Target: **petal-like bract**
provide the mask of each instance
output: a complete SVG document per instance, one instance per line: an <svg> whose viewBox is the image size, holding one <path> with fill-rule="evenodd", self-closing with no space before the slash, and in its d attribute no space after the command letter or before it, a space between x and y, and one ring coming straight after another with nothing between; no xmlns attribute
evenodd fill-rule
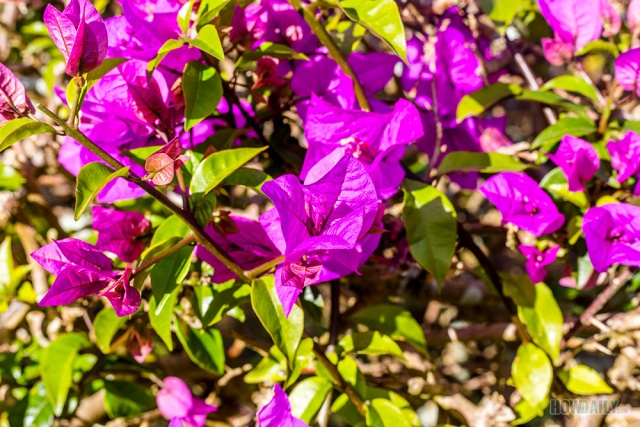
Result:
<svg viewBox="0 0 640 427"><path fill-rule="evenodd" d="M551 160L563 170L568 182L568 189L573 192L585 190L584 184L593 178L600 165L600 160L594 147L586 141L575 136L567 135L562 140L557 152L548 156Z"/></svg>
<svg viewBox="0 0 640 427"><path fill-rule="evenodd" d="M4 65L0 63L0 117L10 121L26 113L35 113L35 109L26 94L24 86L11 70Z"/></svg>
<svg viewBox="0 0 640 427"><path fill-rule="evenodd" d="M637 176L640 171L640 135L632 131L628 131L624 135L618 142L608 141L607 148L611 156L611 166L618 172L617 177L617 182L623 182L632 176Z"/></svg>
<svg viewBox="0 0 640 427"><path fill-rule="evenodd" d="M480 187L480 191L495 205L502 214L504 223L510 222L524 230L528 231L537 237L543 234L553 233L563 225L565 218L553 203L549 195L544 192L533 179L523 173L503 172L490 178Z"/></svg>
<svg viewBox="0 0 640 427"><path fill-rule="evenodd" d="M282 389L280 385L276 384L274 387L274 395L272 399L268 404L261 408L257 415L257 427L308 427L308 425L299 419L294 417L291 412L291 408L289 400L286 394Z"/></svg>
<svg viewBox="0 0 640 427"><path fill-rule="evenodd" d="M615 77L619 86L626 90L634 92L638 95L640 95L640 47L634 48L620 54L615 61Z"/></svg>
<svg viewBox="0 0 640 427"><path fill-rule="evenodd" d="M546 276L546 272L545 267L555 261L557 254L561 247L557 246L554 247L542 252L534 246L519 245L518 248L527 259L525 266L527 272L533 283L543 282Z"/></svg>
<svg viewBox="0 0 640 427"><path fill-rule="evenodd" d="M92 207L93 227L98 233L98 238L96 245L99 249L115 253L122 261L129 262L135 261L141 254L144 250L146 246L145 242L138 239L149 231L151 225L140 212L126 212L105 208L98 206Z"/></svg>

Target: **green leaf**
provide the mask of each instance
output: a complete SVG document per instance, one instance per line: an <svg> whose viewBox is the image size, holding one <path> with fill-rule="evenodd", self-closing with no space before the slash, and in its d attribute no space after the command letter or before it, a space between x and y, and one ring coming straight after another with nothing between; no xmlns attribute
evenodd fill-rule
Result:
<svg viewBox="0 0 640 427"><path fill-rule="evenodd" d="M25 182L25 180L20 173L13 168L7 165L0 163L0 190L11 191L15 191L22 187Z"/></svg>
<svg viewBox="0 0 640 427"><path fill-rule="evenodd" d="M89 72L86 77L88 89L96 82L105 75L109 72L115 68L128 60L128 58L105 58L99 67Z"/></svg>
<svg viewBox="0 0 640 427"><path fill-rule="evenodd" d="M199 30L196 38L188 40L189 44L212 56L221 61L224 61L224 51L216 27L210 24L205 25Z"/></svg>
<svg viewBox="0 0 640 427"><path fill-rule="evenodd" d="M457 232L456 211L452 204L445 195L432 186L413 181L405 180L406 188L404 192L404 203L403 218L411 253L418 263L435 277L438 283L442 283L446 274L449 270L457 239Z"/></svg>
<svg viewBox="0 0 640 427"><path fill-rule="evenodd" d="M203 197L195 197L194 199L196 202L194 208L194 215L197 222L203 228L207 226L211 220L212 216L216 209L217 205L217 198L214 192L207 194Z"/></svg>
<svg viewBox="0 0 640 427"><path fill-rule="evenodd" d="M29 118L18 118L4 123L0 128L0 153L16 142L27 138L34 135L45 133L56 133L55 129L50 125L33 120Z"/></svg>
<svg viewBox="0 0 640 427"><path fill-rule="evenodd" d="M258 148L238 148L220 151L212 154L203 160L198 166L193 175L190 186L191 195L206 194L215 188L225 179L242 166L260 153L267 149L267 147L262 147Z"/></svg>
<svg viewBox="0 0 640 427"><path fill-rule="evenodd" d="M350 335L343 337L338 343L338 354L347 353L352 353L376 355L390 354L404 360L402 351L396 342L391 338L376 331L367 331L365 332L356 332Z"/></svg>
<svg viewBox="0 0 640 427"><path fill-rule="evenodd" d="M162 308L158 311L158 305L155 298L152 296L149 301L149 320L151 326L166 345L169 351L173 351L173 343L171 331L171 321L173 317L173 312L178 300L178 296L182 286L178 286L168 297L164 299Z"/></svg>
<svg viewBox="0 0 640 427"><path fill-rule="evenodd" d="M522 89L519 85L511 84L497 83L492 85L484 87L474 92L464 96L459 102L456 113L457 122L459 123L469 117L477 116L481 114L496 103L505 98L522 93Z"/></svg>
<svg viewBox="0 0 640 427"><path fill-rule="evenodd" d="M241 167L234 172L221 183L222 186L233 185L241 185L254 189L262 194L261 189L262 185L266 182L272 180L272 177L266 173L260 170L246 167Z"/></svg>
<svg viewBox="0 0 640 427"><path fill-rule="evenodd" d="M332 388L332 383L326 379L321 377L316 376L307 378L296 385L289 395L289 399L291 406L291 411L293 416L300 419L309 425L311 425L315 417L324 403Z"/></svg>
<svg viewBox="0 0 640 427"><path fill-rule="evenodd" d="M559 346L562 336L563 316L556 300L548 286L543 283L533 285L528 277L521 276L518 280L504 280L505 294L511 297L517 305L519 318L526 326L534 342L548 353L551 359L555 361L559 358Z"/></svg>
<svg viewBox="0 0 640 427"><path fill-rule="evenodd" d="M540 408L535 408L531 405L525 400L521 399L514 407L514 411L518 417L516 420L512 421L512 425L519 425L524 424L528 422L541 415L541 411ZM547 407L549 402L548 397L547 400L539 405L541 407Z"/></svg>
<svg viewBox="0 0 640 427"><path fill-rule="evenodd" d="M28 265L14 266L13 256L11 248L11 236L6 236L0 247L0 295L12 296L25 275L31 270L31 267Z"/></svg>
<svg viewBox="0 0 640 427"><path fill-rule="evenodd" d="M406 418L400 409L389 400L381 398L371 399L369 406L368 404L366 408L366 425L372 427L411 427L411 423Z"/></svg>
<svg viewBox="0 0 640 427"><path fill-rule="evenodd" d="M298 346L293 367L289 372L287 379L284 385L285 390L287 388L297 380L301 374L303 370L313 365L313 351L314 343L312 338L308 337L302 340Z"/></svg>
<svg viewBox="0 0 640 427"><path fill-rule="evenodd" d="M581 118L588 119L588 111L586 106L575 103L553 92L545 91L540 91L524 90L521 94L516 96L516 100L535 102L546 105L561 108L574 113Z"/></svg>
<svg viewBox="0 0 640 427"><path fill-rule="evenodd" d="M119 417L132 417L154 409L156 406L155 398L150 388L139 385L132 381L114 380L105 380L104 385L105 394L104 397L105 408L107 413L111 419Z"/></svg>
<svg viewBox="0 0 640 427"><path fill-rule="evenodd" d="M500 34L504 37L506 29L513 21L523 4L523 0L482 0L481 4L484 10L496 26Z"/></svg>
<svg viewBox="0 0 640 427"><path fill-rule="evenodd" d="M148 63L147 70L149 77L160 64L165 57L171 52L178 49L184 45L184 41L175 39L170 39L165 41L158 51L157 55Z"/></svg>
<svg viewBox="0 0 640 427"><path fill-rule="evenodd" d="M407 62L406 45L406 41L402 21L398 7L394 0L340 0L339 5L348 17L353 21L365 27L376 36L387 43L393 50L403 61Z"/></svg>
<svg viewBox="0 0 640 427"><path fill-rule="evenodd" d="M286 357L290 367L293 367L295 361L296 351L302 337L304 326L304 315L302 309L296 305L293 306L288 318L285 315L280 301L277 295L273 276L265 276L254 281L251 290L251 301L253 309L268 333L272 338L275 344Z"/></svg>
<svg viewBox="0 0 640 427"><path fill-rule="evenodd" d="M73 102L76 95L77 86L74 81L74 79L71 79L65 90L65 94L68 105L71 106L73 105ZM84 99L86 94L88 90L88 83L86 80L84 85L81 89L80 94L78 101L79 109L83 105Z"/></svg>
<svg viewBox="0 0 640 427"><path fill-rule="evenodd" d="M561 168L555 168L544 176L540 183L540 187L550 192L555 199L565 200L573 204L582 209L586 208L588 203L586 195L584 192L571 192L568 188L568 182Z"/></svg>
<svg viewBox="0 0 640 427"><path fill-rule="evenodd" d="M198 9L197 26L199 28L205 25L210 23L231 0L202 0Z"/></svg>
<svg viewBox="0 0 640 427"><path fill-rule="evenodd" d="M195 61L191 61L186 64L182 80L182 88L185 99L185 131L189 130L194 126L213 113L221 99L223 90L221 80L219 75L215 68Z"/></svg>
<svg viewBox="0 0 640 427"><path fill-rule="evenodd" d="M72 384L72 373L74 362L79 350L87 347L91 344L86 335L79 333L67 333L60 336L50 343L50 345L43 350L40 362L40 372L42 380L47 391L47 397L52 406L56 416L61 416L67 399L67 396Z"/></svg>
<svg viewBox="0 0 640 427"><path fill-rule="evenodd" d="M530 343L520 345L511 369L511 373L515 386L521 394L523 399L541 414L548 402L548 398L553 378L553 368L549 359L545 353L535 345Z"/></svg>
<svg viewBox="0 0 640 427"><path fill-rule="evenodd" d="M224 373L225 351L222 336L218 330L214 328L209 328L205 330L197 329L183 323L176 319L176 333L178 338L191 360L197 365L206 371L220 375Z"/></svg>
<svg viewBox="0 0 640 427"><path fill-rule="evenodd" d="M446 155L438 167L438 174L443 175L454 172L470 172L497 173L507 171L523 171L530 167L530 166L516 159L510 155L493 152L480 153L476 152L455 151Z"/></svg>
<svg viewBox="0 0 640 427"><path fill-rule="evenodd" d="M125 167L116 171L114 171L105 165L99 162L91 162L82 167L77 177L76 184L76 201L74 219L78 221L89 205L97 196L102 189L115 178L128 176L130 167Z"/></svg>
<svg viewBox="0 0 640 427"><path fill-rule="evenodd" d="M213 287L208 287L200 286L196 288L196 297L198 310L201 315L201 321L206 326L210 326L220 321L227 312L235 307L250 301L251 286L244 284L238 287L232 287L217 292ZM230 282L233 286L233 281Z"/></svg>
<svg viewBox="0 0 640 427"><path fill-rule="evenodd" d="M171 239L177 238L182 239L186 237L190 231L188 227L181 218L175 215L169 217L158 226L151 241L150 248L156 247L161 244Z"/></svg>
<svg viewBox="0 0 640 427"><path fill-rule="evenodd" d="M122 325L126 322L127 317L118 317L112 307L104 307L95 318L93 324L96 339L96 343L101 352L105 354L110 353L111 347L111 342L113 338Z"/></svg>
<svg viewBox="0 0 640 427"><path fill-rule="evenodd" d="M11 407L8 412L8 418L9 426L14 427L49 427L53 425L54 415L52 407L50 403L47 399L46 392L43 382L40 381L35 384L28 393L18 404Z"/></svg>
<svg viewBox="0 0 640 427"><path fill-rule="evenodd" d="M192 257L193 247L186 246L158 261L154 266L150 273L150 277L153 295L157 303L156 314L163 309L165 303L170 297L170 295L185 278L188 273Z"/></svg>
<svg viewBox="0 0 640 427"><path fill-rule="evenodd" d="M618 57L619 51L615 44L613 43L602 40L596 40L586 44L585 46L574 54L574 56L581 56L593 53L610 53L614 57Z"/></svg>
<svg viewBox="0 0 640 427"><path fill-rule="evenodd" d="M595 132L597 129L595 124L592 120L583 118L560 118L557 123L549 126L541 132L538 135L531 144L531 149L536 149L540 148L545 151L551 151L560 140L566 135L571 135L579 137L585 136Z"/></svg>
<svg viewBox="0 0 640 427"><path fill-rule="evenodd" d="M613 393L613 389L609 386L598 372L589 366L583 365L577 365L565 370L558 372L558 377L570 392L580 395L586 395L609 394Z"/></svg>
<svg viewBox="0 0 640 427"><path fill-rule="evenodd" d="M265 42L254 50L245 53L239 58L235 65L236 68L241 68L250 65L255 64L256 61L264 57L270 57L280 59L289 59L310 60L307 56L294 50L288 46L269 42Z"/></svg>
<svg viewBox="0 0 640 427"><path fill-rule="evenodd" d="M559 89L580 94L595 101L598 99L596 89L580 77L568 75L563 75L554 78L545 83L540 89L543 90Z"/></svg>
<svg viewBox="0 0 640 427"><path fill-rule="evenodd" d="M191 15L195 4L195 0L190 0L189 3L185 3L181 8L178 13L177 19L178 25L181 30L183 34L187 34L189 29L189 25L191 20Z"/></svg>
<svg viewBox="0 0 640 427"><path fill-rule="evenodd" d="M245 375L244 380L247 384L258 384L266 382L279 382L284 381L287 377L287 362L285 356L274 345L271 349L269 354L261 360L257 366Z"/></svg>
<svg viewBox="0 0 640 427"><path fill-rule="evenodd" d="M422 352L426 350L426 342L423 330L420 325L409 311L399 306L385 304L381 304L367 307L359 311L350 318L353 322L365 325L369 328L381 331L395 339L404 340L410 343L415 347Z"/></svg>

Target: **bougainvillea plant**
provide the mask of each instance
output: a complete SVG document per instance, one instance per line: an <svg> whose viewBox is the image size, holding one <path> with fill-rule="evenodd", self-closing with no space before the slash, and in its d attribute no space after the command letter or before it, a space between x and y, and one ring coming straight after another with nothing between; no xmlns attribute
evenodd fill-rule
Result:
<svg viewBox="0 0 640 427"><path fill-rule="evenodd" d="M452 425L581 425L578 417L588 415L592 425L636 425L640 403L639 302L640 256L640 0L72 0L68 1L12 0L0 4L0 407L0 426L250 426L267 427L342 426L401 427Z"/></svg>

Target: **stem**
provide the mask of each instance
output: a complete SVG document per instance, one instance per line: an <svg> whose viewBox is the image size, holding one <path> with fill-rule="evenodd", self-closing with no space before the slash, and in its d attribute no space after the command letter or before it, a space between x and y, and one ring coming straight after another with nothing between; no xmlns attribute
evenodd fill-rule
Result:
<svg viewBox="0 0 640 427"><path fill-rule="evenodd" d="M130 171L126 179L133 182L143 189L151 196L161 203L175 215L181 218L195 236L197 242L208 250L236 275L245 282L249 282L242 268L222 254L211 237L202 229L193 217L193 216L178 207L162 193ZM80 131L76 129L72 129L66 122L41 104L37 107L63 129L66 135L71 137L98 156L98 157L117 170L124 168L122 164L88 138Z"/></svg>
<svg viewBox="0 0 640 427"><path fill-rule="evenodd" d="M443 130L442 125L439 114L437 94L435 84L435 78L431 85L431 89L433 101L433 106L434 120L436 128L436 140L433 155L430 160L427 170L427 178L431 173L435 167L440 154L441 147L443 136Z"/></svg>
<svg viewBox="0 0 640 427"><path fill-rule="evenodd" d="M340 309L339 305L340 299L340 287L339 280L335 279L330 282L330 295L331 299L330 314L330 323L329 348L334 349L337 344L338 338L338 330L340 319Z"/></svg>
<svg viewBox="0 0 640 427"><path fill-rule="evenodd" d="M335 365L328 359L318 344L314 342L314 353L319 361L330 373L334 380L334 383L341 388L351 401L361 415L366 416L366 404L351 384L346 381L342 376Z"/></svg>
<svg viewBox="0 0 640 427"><path fill-rule="evenodd" d="M520 320L517 313L517 307L512 300L505 295L503 283L499 274L487 256L475 242L472 235L467 231L461 223L458 223L458 227L459 241L461 245L471 251L487 274L497 292L510 314L511 320L516 326L520 338L523 343L527 343L531 341L530 337L524 325Z"/></svg>
<svg viewBox="0 0 640 427"><path fill-rule="evenodd" d="M254 118L245 110L240 100L233 89L229 85L229 83L222 79L223 94L231 103L236 105L244 118L254 131L255 131L263 145L269 146L269 142L264 135L258 124Z"/></svg>
<svg viewBox="0 0 640 427"><path fill-rule="evenodd" d="M601 292L591 303L574 323L571 328L563 338L561 345L561 347L564 347L568 341L583 325L588 323L604 306L608 302L612 299L615 295L627 282L633 274L632 270L626 269L618 276L613 278L608 284L604 291Z"/></svg>
<svg viewBox="0 0 640 427"><path fill-rule="evenodd" d="M303 14L305 20L309 25L322 44L328 48L330 56L338 63L344 73L352 79L354 86L355 95L362 110L367 111L372 111L369 101L355 73L350 65L343 56L339 48L331 36L324 27L321 22L317 20L314 12L316 7L314 3L307 7L303 5L300 0L289 0L289 3Z"/></svg>
<svg viewBox="0 0 640 427"><path fill-rule="evenodd" d="M244 272L244 276L249 280L253 280L261 274L265 272L279 264L284 261L285 257L284 255L269 261L253 269Z"/></svg>
<svg viewBox="0 0 640 427"><path fill-rule="evenodd" d="M180 168L176 170L176 174L180 190L181 190L182 202L183 206L182 207L184 211L190 211L189 200L189 196L187 192L187 188L185 184L184 177L181 168Z"/></svg>
<svg viewBox="0 0 640 427"><path fill-rule="evenodd" d="M611 113L611 108L613 104L614 93L617 87L617 82L615 79L614 81L608 95L606 103L604 105L604 110L599 123L598 130L600 134L604 134L606 130Z"/></svg>
<svg viewBox="0 0 640 427"><path fill-rule="evenodd" d="M85 83L84 78L80 76L72 78L76 88L72 102L70 115L69 120L69 126L74 129L78 129L77 128L76 120L79 113L80 105L80 100L82 92L82 89Z"/></svg>
<svg viewBox="0 0 640 427"><path fill-rule="evenodd" d="M539 90L540 88L535 75L524 58L515 45L506 35L505 37L508 46L514 57L516 63L531 90ZM543 107L543 113L549 124L554 124L557 122L557 118L553 110L548 107Z"/></svg>
<svg viewBox="0 0 640 427"><path fill-rule="evenodd" d="M186 237L174 245L163 251L135 269L131 276L133 278L142 271L143 271L150 267L162 259L167 257L185 247L195 242L195 236L190 232Z"/></svg>

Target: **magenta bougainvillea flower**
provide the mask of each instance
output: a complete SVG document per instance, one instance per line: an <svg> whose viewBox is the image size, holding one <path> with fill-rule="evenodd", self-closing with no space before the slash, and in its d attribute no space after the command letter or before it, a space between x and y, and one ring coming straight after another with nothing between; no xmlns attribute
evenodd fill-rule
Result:
<svg viewBox="0 0 640 427"><path fill-rule="evenodd" d="M305 179L311 168L327 155L337 149L358 159L364 166L374 184L380 198L385 199L395 194L404 176L404 171L400 163L406 145L414 141L423 135L422 125L418 111L410 102L401 99L396 104L392 112L385 114L343 109L313 96L306 118L305 135L309 146L300 176Z"/></svg>
<svg viewBox="0 0 640 427"><path fill-rule="evenodd" d="M621 264L631 266L640 266L640 207L624 203L614 203L590 208L583 217L582 226L590 259L596 271L603 272L613 264Z"/></svg>
<svg viewBox="0 0 640 427"><path fill-rule="evenodd" d="M98 249L115 253L122 261L129 262L135 261L145 249L146 243L138 239L149 231L151 227L150 223L140 212L125 212L98 206L92 207L93 227L98 233L98 239L95 245Z"/></svg>
<svg viewBox="0 0 640 427"><path fill-rule="evenodd" d="M166 377L163 382L163 388L157 393L156 400L157 406L163 417L171 421L172 425L180 426L186 423L193 427L204 427L206 422L207 414L213 412L217 411L217 407L206 404L204 400L193 396L189 388L185 382L179 378L175 377Z"/></svg>
<svg viewBox="0 0 640 427"><path fill-rule="evenodd" d="M94 246L78 239L69 238L53 242L32 253L31 257L50 273L58 276L47 293L38 304L42 306L50 306L65 305L82 298L102 292L99 296L105 296L112 304L118 316L130 315L140 307L140 296L138 291L130 285L131 271L129 267L123 272L113 270L111 260Z"/></svg>
<svg viewBox="0 0 640 427"><path fill-rule="evenodd" d="M533 283L538 283L543 282L546 276L546 271L545 267L555 261L557 254L560 249L560 246L556 246L548 249L542 253L536 246L519 245L518 248L527 259L525 266L527 272Z"/></svg>
<svg viewBox="0 0 640 427"><path fill-rule="evenodd" d="M584 191L584 184L593 178L600 165L600 160L594 147L589 142L574 136L568 135L563 137L559 147L555 154L549 154L548 157L563 170L568 182L568 189L573 192L578 191Z"/></svg>
<svg viewBox="0 0 640 427"><path fill-rule="evenodd" d="M67 74L74 76L86 73L100 66L106 55L108 44L108 36L105 24L99 12L88 0L71 0L67 7L61 12L51 5L47 6L44 13L44 22L49 31L54 42L67 62L66 70Z"/></svg>
<svg viewBox="0 0 640 427"><path fill-rule="evenodd" d="M611 166L618 172L617 177L617 181L621 183L633 176L640 177L640 136L634 132L628 131L618 142L608 141L607 148L611 156ZM635 193L637 194L640 190L640 186L636 186Z"/></svg>
<svg viewBox="0 0 640 427"><path fill-rule="evenodd" d="M599 39L603 30L601 16L610 16L608 7L603 13L603 0L538 0L539 10L555 34L553 39L543 38L542 43L546 59L553 65L562 65L572 57L573 53L581 49L590 42Z"/></svg>
<svg viewBox="0 0 640 427"><path fill-rule="evenodd" d="M259 222L238 216L231 215L230 219L236 226L238 232L224 233L210 225L206 226L205 230L228 256L236 263L244 269L249 270L280 256L281 252L275 247ZM197 246L195 252L196 256L206 262L214 268L214 274L211 280L215 283L222 283L237 276L203 246Z"/></svg>
<svg viewBox="0 0 640 427"><path fill-rule="evenodd" d="M129 335L127 340L126 347L130 354L138 363L142 364L151 353L154 347L154 341L149 328L132 326L129 331Z"/></svg>
<svg viewBox="0 0 640 427"><path fill-rule="evenodd" d="M288 397L279 384L274 385L274 395L272 399L268 404L261 408L257 415L257 423L258 427L309 427L306 423L292 415L290 403Z"/></svg>
<svg viewBox="0 0 640 427"><path fill-rule="evenodd" d="M634 92L638 95L640 95L640 47L637 47L622 53L615 59L615 77L620 87L626 90Z"/></svg>
<svg viewBox="0 0 640 427"><path fill-rule="evenodd" d="M309 170L303 186L295 175L285 175L264 184L262 190L273 202L276 207L262 215L260 221L274 244L285 256L285 261L277 267L275 283L279 298L287 315L305 286L345 276L356 271L368 258L377 245L379 235L367 235L378 218L378 200L375 188L363 165L351 155L344 155L340 150L336 150Z"/></svg>
<svg viewBox="0 0 640 427"><path fill-rule="evenodd" d="M563 225L565 218L553 203L549 195L544 192L538 185L538 183L524 173L504 172L490 178L480 187L480 191L496 206L503 216L502 223L511 223L524 230L528 231L537 237L557 230Z"/></svg>
<svg viewBox="0 0 640 427"><path fill-rule="evenodd" d="M16 77L14 73L5 66L0 63L0 116L6 120L11 120L29 113L34 114L36 110L27 96L24 86L20 80Z"/></svg>
<svg viewBox="0 0 640 427"><path fill-rule="evenodd" d="M605 37L610 37L614 36L620 32L622 21L620 16L610 0L600 0L600 17L603 24L603 31L602 35Z"/></svg>

